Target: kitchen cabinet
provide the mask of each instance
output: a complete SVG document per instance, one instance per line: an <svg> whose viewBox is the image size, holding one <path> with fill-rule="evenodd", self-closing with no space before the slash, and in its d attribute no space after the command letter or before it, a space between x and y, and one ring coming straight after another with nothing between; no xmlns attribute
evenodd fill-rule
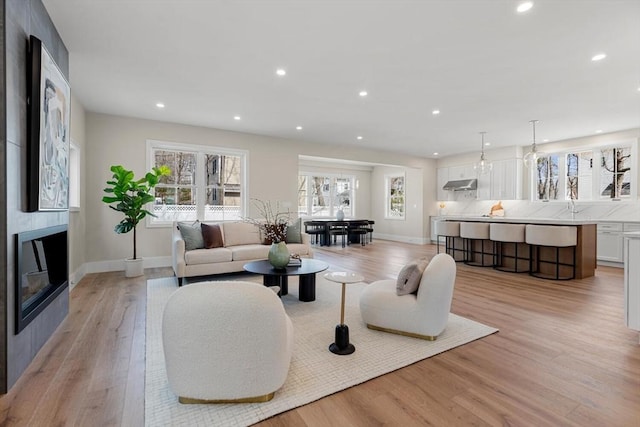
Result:
<svg viewBox="0 0 640 427"><path fill-rule="evenodd" d="M597 259L603 261L616 262L623 263L623 223L608 223L598 223L597 228Z"/></svg>
<svg viewBox="0 0 640 427"><path fill-rule="evenodd" d="M624 238L624 278L625 300L625 321L628 328L635 330L640 331L640 266L638 262L640 258L640 232L626 234Z"/></svg>
<svg viewBox="0 0 640 427"><path fill-rule="evenodd" d="M451 192L446 190L443 190L443 186L449 181L449 168L437 168L437 199L440 201L446 201L450 200Z"/></svg>
<svg viewBox="0 0 640 427"><path fill-rule="evenodd" d="M488 173L482 174L477 174L477 185L476 196L477 200L491 200L491 186L493 171L489 171Z"/></svg>
<svg viewBox="0 0 640 427"><path fill-rule="evenodd" d="M436 243L437 238L436 231L436 227L435 227L437 220L438 222L439 217L435 216L431 216L430 219L430 239L432 243Z"/></svg>
<svg viewBox="0 0 640 427"><path fill-rule="evenodd" d="M491 175L490 190L490 199L495 200L516 200L521 198L522 170L518 159L510 159L506 160L501 160L493 162L493 167Z"/></svg>
<svg viewBox="0 0 640 427"><path fill-rule="evenodd" d="M466 164L468 165L452 166L448 168L448 176L449 180L475 179L477 176L476 172L472 164Z"/></svg>
<svg viewBox="0 0 640 427"><path fill-rule="evenodd" d="M483 175L478 175L472 164L439 168L437 170L437 197L439 201L456 200L453 192L442 189L446 182L452 180L477 179L476 200L517 200L521 198L521 190L523 178L522 173L522 163L517 159L508 159L491 162L493 163L492 171Z"/></svg>

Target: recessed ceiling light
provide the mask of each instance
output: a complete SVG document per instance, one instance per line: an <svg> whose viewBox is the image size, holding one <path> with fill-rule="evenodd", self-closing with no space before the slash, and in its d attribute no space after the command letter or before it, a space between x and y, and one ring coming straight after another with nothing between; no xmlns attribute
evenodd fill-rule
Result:
<svg viewBox="0 0 640 427"><path fill-rule="evenodd" d="M440 110L436 109L432 111L432 115L436 115L440 114Z"/></svg>
<svg viewBox="0 0 640 427"><path fill-rule="evenodd" d="M489 142L485 142L484 146L485 144L485 146L489 146L492 144Z"/></svg>
<svg viewBox="0 0 640 427"><path fill-rule="evenodd" d="M359 140L362 140L364 138L361 136L357 136L358 141Z"/></svg>
<svg viewBox="0 0 640 427"><path fill-rule="evenodd" d="M285 70L281 68L280 68L276 70L276 74L279 76L285 76L286 74L286 70Z"/></svg>
<svg viewBox="0 0 640 427"><path fill-rule="evenodd" d="M360 91L359 94L360 97L366 97L368 94L368 92L363 90L364 91Z"/></svg>
<svg viewBox="0 0 640 427"><path fill-rule="evenodd" d="M549 142L549 139L543 139L543 142Z"/></svg>
<svg viewBox="0 0 640 427"><path fill-rule="evenodd" d="M595 133L602 133L603 131L599 129L600 130L596 130Z"/></svg>
<svg viewBox="0 0 640 427"><path fill-rule="evenodd" d="M438 156L440 154L438 152L434 152L433 154L434 156Z"/></svg>
<svg viewBox="0 0 640 427"><path fill-rule="evenodd" d="M297 125L296 130L302 130L303 129L302 126L298 126Z"/></svg>
<svg viewBox="0 0 640 427"><path fill-rule="evenodd" d="M604 59L605 57L606 59L606 54L604 53L600 53L595 55L590 59L593 61L599 61Z"/></svg>
<svg viewBox="0 0 640 427"><path fill-rule="evenodd" d="M159 108L165 108L165 104L160 102L158 102L157 104L156 102L156 107Z"/></svg>
<svg viewBox="0 0 640 427"><path fill-rule="evenodd" d="M239 116L234 116L234 120L241 120L241 117Z"/></svg>
<svg viewBox="0 0 640 427"><path fill-rule="evenodd" d="M533 2L531 1L527 1L520 3L517 7L517 12L519 13L523 13L529 10L533 7Z"/></svg>

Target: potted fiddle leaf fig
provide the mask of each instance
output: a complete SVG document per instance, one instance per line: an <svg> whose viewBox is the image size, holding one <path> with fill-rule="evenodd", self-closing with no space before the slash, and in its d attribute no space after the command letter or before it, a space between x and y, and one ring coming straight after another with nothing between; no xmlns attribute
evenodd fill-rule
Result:
<svg viewBox="0 0 640 427"><path fill-rule="evenodd" d="M152 190L158 183L161 177L172 173L168 166L155 167L143 177L139 179L135 179L133 171L128 170L118 164L109 168L113 174L112 179L107 181L107 186L103 191L108 194L101 199L112 209L122 213L124 217L115 227L114 231L119 234L123 234L133 231L133 258L125 260L125 277L135 277L143 274L143 260L137 256L136 226L148 215L156 216L145 208L146 204L155 200Z"/></svg>

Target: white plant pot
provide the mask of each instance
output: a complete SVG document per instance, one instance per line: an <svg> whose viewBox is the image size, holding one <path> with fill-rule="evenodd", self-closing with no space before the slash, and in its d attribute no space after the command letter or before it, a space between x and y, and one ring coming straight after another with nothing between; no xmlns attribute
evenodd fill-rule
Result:
<svg viewBox="0 0 640 427"><path fill-rule="evenodd" d="M142 258L136 259L124 259L125 273L125 277L136 277L140 276L144 274L144 267Z"/></svg>

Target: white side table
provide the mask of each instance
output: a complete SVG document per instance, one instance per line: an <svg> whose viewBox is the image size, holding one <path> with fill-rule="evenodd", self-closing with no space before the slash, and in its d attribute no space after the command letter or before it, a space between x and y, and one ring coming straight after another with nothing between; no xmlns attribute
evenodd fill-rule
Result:
<svg viewBox="0 0 640 427"><path fill-rule="evenodd" d="M363 276L357 273L339 272L328 272L330 273L325 273L324 278L330 281L342 284L341 310L340 323L336 326L335 333L335 342L330 345L329 349L332 353L340 355L347 355L352 354L355 350L355 346L349 342L349 331L348 327L344 322L345 296L346 284L361 282L365 279Z"/></svg>

